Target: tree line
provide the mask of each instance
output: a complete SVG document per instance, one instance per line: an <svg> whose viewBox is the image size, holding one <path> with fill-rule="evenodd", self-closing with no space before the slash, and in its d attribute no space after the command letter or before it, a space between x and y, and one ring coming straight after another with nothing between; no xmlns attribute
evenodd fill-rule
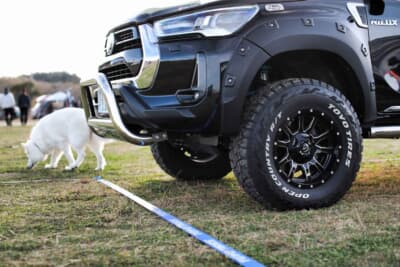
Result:
<svg viewBox="0 0 400 267"><path fill-rule="evenodd" d="M79 78L76 74L72 74L65 72L51 72L49 73L35 73L31 74L32 79L33 79L37 81L51 82L49 83L61 82L66 83L64 82L79 83L80 81L80 76Z"/></svg>

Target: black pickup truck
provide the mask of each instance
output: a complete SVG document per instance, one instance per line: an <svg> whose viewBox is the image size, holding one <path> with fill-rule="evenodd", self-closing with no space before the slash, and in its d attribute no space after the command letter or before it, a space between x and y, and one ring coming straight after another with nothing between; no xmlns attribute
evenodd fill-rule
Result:
<svg viewBox="0 0 400 267"><path fill-rule="evenodd" d="M341 199L351 186L360 167L362 152L362 138L391 138L400 136L400 0L331 0L327 1L317 0L221 0L194 3L168 8L147 10L107 33L104 62L99 66L97 77L81 84L82 100L90 127L100 136L117 138L138 145L150 145L155 160L166 173L180 180L207 179L220 179L233 170L239 182L247 193L267 208L278 209L320 208L331 205Z"/></svg>

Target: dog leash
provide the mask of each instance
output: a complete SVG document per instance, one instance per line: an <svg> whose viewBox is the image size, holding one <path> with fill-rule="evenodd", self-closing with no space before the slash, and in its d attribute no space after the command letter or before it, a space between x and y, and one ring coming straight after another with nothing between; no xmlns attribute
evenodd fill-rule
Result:
<svg viewBox="0 0 400 267"><path fill-rule="evenodd" d="M164 220L178 228L223 255L241 266L246 267L261 267L266 266L259 262L227 245L209 235L189 224L166 212L141 198L126 190L102 178L100 175L94 178L100 183L114 190L128 198Z"/></svg>

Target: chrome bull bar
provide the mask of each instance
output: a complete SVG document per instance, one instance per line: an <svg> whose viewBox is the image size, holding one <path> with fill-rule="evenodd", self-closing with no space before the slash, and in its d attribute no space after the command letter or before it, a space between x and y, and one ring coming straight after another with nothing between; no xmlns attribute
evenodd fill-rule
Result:
<svg viewBox="0 0 400 267"><path fill-rule="evenodd" d="M122 120L114 94L110 85L105 75L101 73L98 73L97 78L81 83L82 101L82 105L85 111L89 127L97 134L103 137L124 140L137 145L143 146L148 145L168 139L166 133L162 133L149 136L143 136L132 133L125 125ZM104 97L109 114L110 115L106 118L95 117L94 107L92 106L90 102L93 96L90 95L91 87L96 87L100 90Z"/></svg>

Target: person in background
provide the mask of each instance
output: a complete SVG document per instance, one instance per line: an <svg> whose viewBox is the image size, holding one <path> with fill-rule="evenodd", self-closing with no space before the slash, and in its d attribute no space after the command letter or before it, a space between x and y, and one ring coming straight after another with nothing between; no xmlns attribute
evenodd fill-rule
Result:
<svg viewBox="0 0 400 267"><path fill-rule="evenodd" d="M28 94L26 89L23 89L22 93L18 98L18 105L20 109L20 117L21 125L25 125L27 124L29 111L31 104L31 100Z"/></svg>
<svg viewBox="0 0 400 267"><path fill-rule="evenodd" d="M8 126L12 126L12 122L14 114L15 100L14 96L11 92L10 93L8 88L6 88L5 87L3 97L2 95L1 100L0 107L3 109L5 118L7 125Z"/></svg>

